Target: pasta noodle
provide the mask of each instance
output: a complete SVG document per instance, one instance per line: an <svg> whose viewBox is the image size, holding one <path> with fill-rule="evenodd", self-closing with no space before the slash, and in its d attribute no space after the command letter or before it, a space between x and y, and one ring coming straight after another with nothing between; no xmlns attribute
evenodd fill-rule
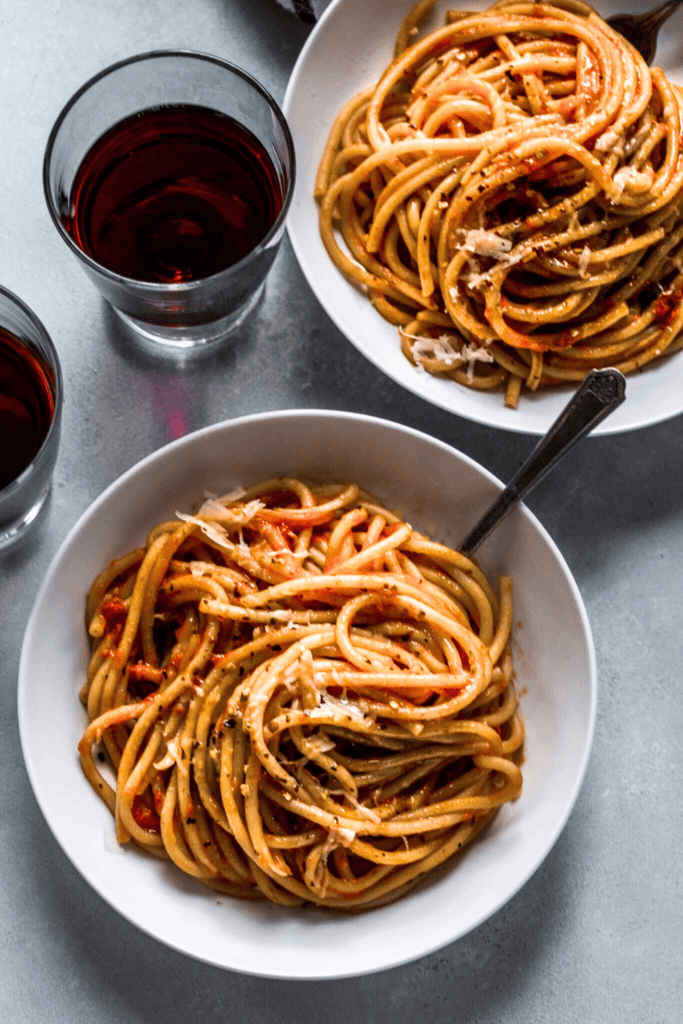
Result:
<svg viewBox="0 0 683 1024"><path fill-rule="evenodd" d="M516 408L521 392L581 380L591 367L615 366L627 374L681 347L683 316L683 224L682 93L658 68L649 68L639 54L588 6L576 0L534 4L505 0L480 13L449 13L446 24L415 41L416 25L432 7L434 0L421 0L402 25L396 44L396 56L377 83L348 101L332 128L316 180L321 236L331 258L346 278L364 290L381 315L397 327L403 352L416 367L480 390L505 389L505 403Z"/></svg>
<svg viewBox="0 0 683 1024"><path fill-rule="evenodd" d="M478 567L456 551L426 538L356 485L310 486L297 479L277 478L232 495L208 499L196 515L183 514L152 529L144 545L108 564L88 593L86 614L92 654L81 697L89 719L78 748L85 776L114 814L118 842L135 843L217 890L239 897L264 897L285 906L307 903L344 910L366 909L396 899L474 839L504 804L520 796L524 729L518 713L509 640L512 617L511 581L501 577L498 596Z"/></svg>

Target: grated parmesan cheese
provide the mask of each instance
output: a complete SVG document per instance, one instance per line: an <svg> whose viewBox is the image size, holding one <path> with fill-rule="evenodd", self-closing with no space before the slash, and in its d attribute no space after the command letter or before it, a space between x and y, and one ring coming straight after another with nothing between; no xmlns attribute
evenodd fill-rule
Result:
<svg viewBox="0 0 683 1024"><path fill-rule="evenodd" d="M222 495L218 500L225 505L230 504L239 500L246 494L246 490L242 486L237 486L236 488L226 494ZM210 495L206 496L210 498Z"/></svg>
<svg viewBox="0 0 683 1024"><path fill-rule="evenodd" d="M639 186L643 189L648 189L652 183L652 175L644 172L640 172L635 168L628 166L624 166L617 171L614 176L614 183L618 190L617 197L613 200L618 203L625 189L630 185Z"/></svg>
<svg viewBox="0 0 683 1024"><path fill-rule="evenodd" d="M210 575L215 566L199 561L192 561L187 564L191 575L195 577L200 577L206 574Z"/></svg>
<svg viewBox="0 0 683 1024"><path fill-rule="evenodd" d="M180 749L176 740L167 740L167 752L163 758L153 764L153 767L158 770L164 770L171 767L176 764L180 773L184 775L188 775L188 769L182 758Z"/></svg>
<svg viewBox="0 0 683 1024"><path fill-rule="evenodd" d="M329 835L333 840L337 840L337 844L348 848L356 838L357 834L355 831L349 828L341 827L338 827L330 829Z"/></svg>
<svg viewBox="0 0 683 1024"><path fill-rule="evenodd" d="M446 335L442 335L436 338L417 337L412 347L412 354L418 364L423 367L423 361L428 358L436 359L449 367L455 365L461 358L448 339Z"/></svg>
<svg viewBox="0 0 683 1024"><path fill-rule="evenodd" d="M327 718L330 712L341 715L345 718L351 718L361 722L366 722L368 719L363 710L354 703L352 703L345 699L332 697L329 693L325 692L321 696L321 702L318 707L310 711L309 718L313 721L320 718Z"/></svg>
<svg viewBox="0 0 683 1024"><path fill-rule="evenodd" d="M594 147L596 151L601 152L612 153L618 155L623 155L624 140L622 136L613 129L610 129L599 137L596 142Z"/></svg>
<svg viewBox="0 0 683 1024"><path fill-rule="evenodd" d="M251 520L264 505L258 498L236 508L226 508L224 501L213 498L208 498L199 509L198 515L229 524L245 524Z"/></svg>
<svg viewBox="0 0 683 1024"><path fill-rule="evenodd" d="M345 797L352 805L356 809L357 813L366 818L374 823L379 824L382 820L379 814L368 807L360 803L352 794L345 790Z"/></svg>
<svg viewBox="0 0 683 1024"><path fill-rule="evenodd" d="M478 290L487 285L493 283L493 274L498 271L505 270L519 262L523 259L523 254L519 253L513 256L505 254L493 267L482 273L471 273L465 280L468 287L472 290ZM457 289L451 289L451 298L457 299Z"/></svg>
<svg viewBox="0 0 683 1024"><path fill-rule="evenodd" d="M307 745L319 753L325 753L336 748L336 744L329 737L321 735L313 737L307 737Z"/></svg>
<svg viewBox="0 0 683 1024"><path fill-rule="evenodd" d="M227 533L223 527L208 522L192 515L179 512L176 513L177 518L183 521L197 525L207 538L222 547L230 544Z"/></svg>
<svg viewBox="0 0 683 1024"><path fill-rule="evenodd" d="M468 382L472 382L474 375L474 367L476 362L483 362L490 363L494 362L494 358L491 352L485 348L467 344L461 349L461 357L467 365L467 376Z"/></svg>
<svg viewBox="0 0 683 1024"><path fill-rule="evenodd" d="M462 363L466 363L468 381L472 381L474 374L474 363L479 362L494 363L494 358L491 352L486 348L468 344L464 344L459 352L454 349L446 335L442 335L435 339L416 337L411 351L417 363L416 369L424 369L423 360L427 358L439 359L449 367Z"/></svg>
<svg viewBox="0 0 683 1024"><path fill-rule="evenodd" d="M462 246L463 249L485 256L500 258L510 251L513 243L510 239L502 238L495 232L482 229L467 230Z"/></svg>

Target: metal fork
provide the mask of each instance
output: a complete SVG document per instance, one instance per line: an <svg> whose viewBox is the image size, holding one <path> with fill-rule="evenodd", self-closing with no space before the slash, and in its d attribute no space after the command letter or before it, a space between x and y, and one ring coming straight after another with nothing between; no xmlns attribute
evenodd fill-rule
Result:
<svg viewBox="0 0 683 1024"><path fill-rule="evenodd" d="M654 58L657 46L657 39L659 30L663 24L683 2L683 0L666 0L648 12L638 15L620 14L606 19L607 23L635 47L649 65Z"/></svg>
<svg viewBox="0 0 683 1024"><path fill-rule="evenodd" d="M459 550L469 557L504 518L524 497L564 456L576 443L624 401L625 395L625 379L619 370L612 368L591 370L559 416L499 496L482 516L460 545Z"/></svg>

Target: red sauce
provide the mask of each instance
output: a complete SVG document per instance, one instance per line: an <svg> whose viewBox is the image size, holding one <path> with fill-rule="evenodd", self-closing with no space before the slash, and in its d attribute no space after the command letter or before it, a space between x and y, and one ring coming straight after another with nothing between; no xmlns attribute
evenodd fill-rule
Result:
<svg viewBox="0 0 683 1024"><path fill-rule="evenodd" d="M577 343L581 340L580 336L576 336L572 331L567 331L556 334L553 340L553 348L560 348L569 347ZM548 345L544 345L542 350L547 350Z"/></svg>
<svg viewBox="0 0 683 1024"><path fill-rule="evenodd" d="M155 683L157 685L161 683L163 675L161 670L152 666L145 662L141 661L130 666L129 671L129 680L137 682L146 681Z"/></svg>
<svg viewBox="0 0 683 1024"><path fill-rule="evenodd" d="M124 603L118 598L112 598L103 604L100 609L100 613L104 619L107 631L111 631L124 624L127 616L127 609Z"/></svg>
<svg viewBox="0 0 683 1024"><path fill-rule="evenodd" d="M174 653L169 660L168 665L170 669L178 670L182 664L183 658L183 653L180 651ZM178 633L180 632L180 628L176 633L176 637L178 640Z"/></svg>
<svg viewBox="0 0 683 1024"><path fill-rule="evenodd" d="M159 815L156 810L147 806L140 796L135 796L133 800L132 809L133 818L138 826L148 832L160 834L160 820Z"/></svg>
<svg viewBox="0 0 683 1024"><path fill-rule="evenodd" d="M683 301L683 292L679 290L663 292L656 300L654 308L654 318L657 323L665 329L671 326L680 312Z"/></svg>
<svg viewBox="0 0 683 1024"><path fill-rule="evenodd" d="M156 692L163 678L163 674L161 670L151 666L145 662L141 661L130 666L128 673L128 689L131 694L139 699L146 698Z"/></svg>

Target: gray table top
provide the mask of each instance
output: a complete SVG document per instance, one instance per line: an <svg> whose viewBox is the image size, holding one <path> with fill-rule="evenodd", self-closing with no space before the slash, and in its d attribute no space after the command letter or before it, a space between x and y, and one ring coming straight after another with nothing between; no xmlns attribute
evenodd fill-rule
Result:
<svg viewBox="0 0 683 1024"><path fill-rule="evenodd" d="M152 392L160 406L182 399L187 430L259 410L324 407L366 412L424 430L467 453L502 479L508 479L534 445L534 438L476 425L431 407L385 378L342 337L315 300L286 240L268 282L265 300L233 345L184 370L154 362L131 345L54 230L42 196L41 165L49 129L63 104L86 79L113 61L150 48L182 47L218 53L256 75L279 101L309 29L270 0L108 0L69 0L15 4L2 0L0 79L0 283L21 296L45 323L61 355L67 390L61 448L50 505L33 535L0 560L0 1020L62 1024L200 1020L207 1024L232 1016L248 1022L414 1021L531 1024L558 1022L675 1022L683 1004L681 980L681 705L683 537L683 417L622 436L588 438L527 502L558 543L581 590L592 625L598 660L599 698L596 736L584 786L565 830L538 872L504 909L460 941L411 965L364 978L311 984L265 981L215 969L172 952L122 919L91 890L57 847L33 797L22 759L16 715L16 684L22 636L39 584L60 543L85 508L123 471L170 439L166 417L151 415L141 399Z"/></svg>

